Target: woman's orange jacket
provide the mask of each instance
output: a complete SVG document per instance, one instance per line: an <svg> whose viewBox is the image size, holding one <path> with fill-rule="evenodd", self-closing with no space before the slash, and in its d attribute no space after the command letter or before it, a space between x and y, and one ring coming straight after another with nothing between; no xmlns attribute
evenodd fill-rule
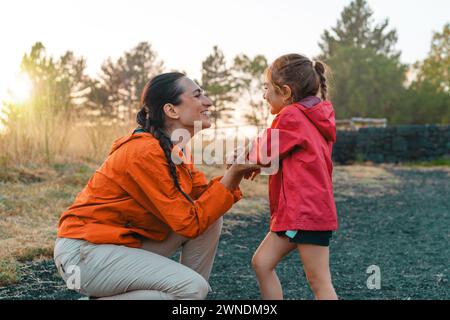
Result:
<svg viewBox="0 0 450 320"><path fill-rule="evenodd" d="M97 244L114 244L140 248L142 237L159 241L164 240L171 231L188 238L195 238L203 232L215 221L232 207L243 195L239 189L231 192L219 181L221 177L214 178L208 183L203 173L196 170L193 165L183 161L177 168L180 185L185 193L189 194L195 203L189 202L175 186L169 172L169 168L166 158L158 140L148 133L137 133L128 135L118 139L114 142L108 158L90 179L85 187L77 196L73 204L61 216L58 229L58 237L81 239ZM181 150L177 149L179 157L185 160Z"/></svg>

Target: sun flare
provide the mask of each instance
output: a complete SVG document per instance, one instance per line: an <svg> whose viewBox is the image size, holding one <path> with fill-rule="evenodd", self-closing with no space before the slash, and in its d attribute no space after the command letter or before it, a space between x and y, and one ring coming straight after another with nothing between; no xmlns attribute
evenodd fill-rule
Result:
<svg viewBox="0 0 450 320"><path fill-rule="evenodd" d="M13 79L8 87L7 91L8 95L7 100L12 102L21 104L26 102L30 98L32 91L32 83L28 75L24 73L20 73Z"/></svg>

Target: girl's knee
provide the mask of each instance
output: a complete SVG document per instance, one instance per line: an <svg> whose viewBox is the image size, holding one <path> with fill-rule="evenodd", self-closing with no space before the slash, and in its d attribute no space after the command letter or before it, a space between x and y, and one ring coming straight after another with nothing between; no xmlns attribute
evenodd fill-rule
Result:
<svg viewBox="0 0 450 320"><path fill-rule="evenodd" d="M259 267L259 259L255 253L252 257L251 262L251 266L254 271L256 271Z"/></svg>
<svg viewBox="0 0 450 320"><path fill-rule="evenodd" d="M257 273L263 272L272 271L273 269L265 260L261 255L257 254L255 254L252 258L251 263L252 269Z"/></svg>
<svg viewBox="0 0 450 320"><path fill-rule="evenodd" d="M315 291L331 286L331 280L328 274L324 274L317 272L313 271L309 271L306 275L307 280L312 290Z"/></svg>

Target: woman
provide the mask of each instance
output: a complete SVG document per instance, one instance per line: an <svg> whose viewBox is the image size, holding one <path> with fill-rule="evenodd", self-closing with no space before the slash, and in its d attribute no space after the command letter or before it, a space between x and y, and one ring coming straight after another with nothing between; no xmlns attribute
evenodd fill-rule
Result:
<svg viewBox="0 0 450 320"><path fill-rule="evenodd" d="M156 76L146 86L142 94L142 108L137 116L138 129L131 134L115 141L107 159L91 178L69 209L63 213L59 223L54 259L59 272L65 281L71 280L75 270L79 270L79 286L74 289L83 294L100 299L204 299L210 289L208 282L222 226L222 217L242 196L238 186L243 177L258 169L254 164L233 164L222 177L215 178L210 182L186 160L182 150L183 145L175 144L170 138L175 130L187 130L192 136L194 132L194 122L200 121L203 129L211 126L208 108L212 106L211 101L194 82L181 73L167 73ZM167 258L180 247L182 248L180 263ZM179 164L175 164L173 155L178 156Z"/></svg>

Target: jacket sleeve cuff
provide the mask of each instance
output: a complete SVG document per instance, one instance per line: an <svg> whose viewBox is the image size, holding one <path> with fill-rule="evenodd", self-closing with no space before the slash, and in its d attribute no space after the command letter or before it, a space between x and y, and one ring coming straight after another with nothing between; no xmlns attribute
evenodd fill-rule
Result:
<svg viewBox="0 0 450 320"><path fill-rule="evenodd" d="M222 185L227 192L233 196L233 199L234 203L238 202L243 196L243 194L240 188L238 186L235 190L231 191L220 183L220 181L223 177L224 176L220 176L212 178L210 183L218 183Z"/></svg>

